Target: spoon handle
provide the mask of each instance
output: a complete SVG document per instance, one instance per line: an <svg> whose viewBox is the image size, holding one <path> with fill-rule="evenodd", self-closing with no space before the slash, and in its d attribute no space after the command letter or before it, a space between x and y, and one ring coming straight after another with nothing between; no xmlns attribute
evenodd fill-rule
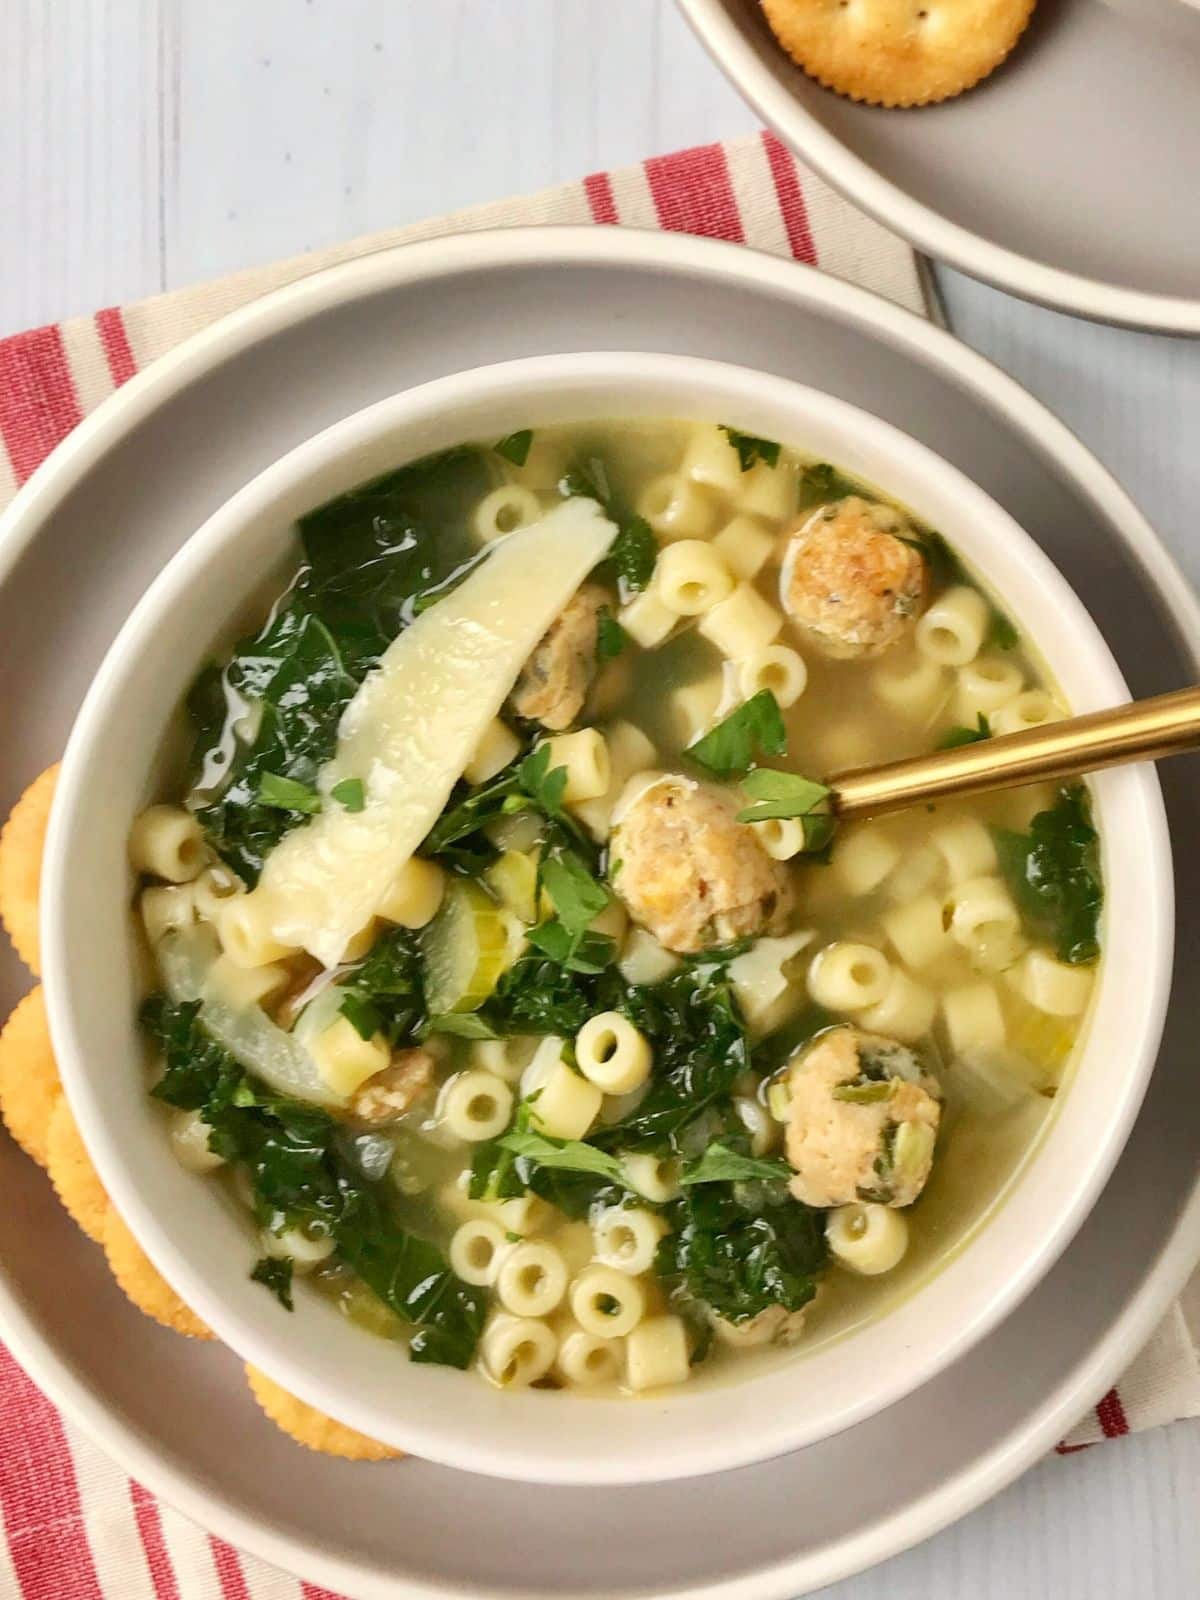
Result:
<svg viewBox="0 0 1200 1600"><path fill-rule="evenodd" d="M1137 702L884 765L851 770L829 778L836 815L842 818L879 815L925 803L1040 781L1059 780L1110 766L1182 753L1200 746L1200 685Z"/></svg>

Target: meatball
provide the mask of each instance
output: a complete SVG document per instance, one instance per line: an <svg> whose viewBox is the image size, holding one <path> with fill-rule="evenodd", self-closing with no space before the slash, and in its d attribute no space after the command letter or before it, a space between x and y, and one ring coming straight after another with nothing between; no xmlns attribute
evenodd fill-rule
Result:
<svg viewBox="0 0 1200 1600"><path fill-rule="evenodd" d="M516 716L539 723L549 731L562 731L580 715L597 668L597 641L599 613L608 600L608 593L597 584L585 584L578 590L526 661L510 698L510 705Z"/></svg>
<svg viewBox="0 0 1200 1600"><path fill-rule="evenodd" d="M901 526L895 512L853 496L819 509L792 533L781 575L781 604L793 621L824 655L841 658L876 656L897 644L913 626L927 600L928 567L921 551L888 529Z"/></svg>
<svg viewBox="0 0 1200 1600"><path fill-rule="evenodd" d="M935 1080L923 1071L912 1051L897 1042L847 1025L823 1032L793 1059L788 1074L789 1101L786 1140L786 1156L796 1175L788 1186L795 1198L813 1207L834 1207L861 1200L902 1208L917 1199L930 1172L940 1115L940 1092Z"/></svg>
<svg viewBox="0 0 1200 1600"><path fill-rule="evenodd" d="M669 950L687 954L743 938L783 930L794 901L786 866L766 855L752 828L736 821L738 806L733 798L680 777L662 778L642 790L619 816L610 838L610 882L634 921L649 930Z"/></svg>
<svg viewBox="0 0 1200 1600"><path fill-rule="evenodd" d="M394 1122L407 1113L432 1084L434 1064L432 1054L418 1046L395 1052L389 1065L366 1082L355 1094L350 1105L350 1117L362 1123L376 1126Z"/></svg>
<svg viewBox="0 0 1200 1600"><path fill-rule="evenodd" d="M789 1344L796 1342L802 1335L807 1306L791 1313L783 1305L775 1304L766 1307L756 1315L739 1322L733 1322L715 1313L710 1314L716 1338L730 1347L742 1349L774 1343Z"/></svg>

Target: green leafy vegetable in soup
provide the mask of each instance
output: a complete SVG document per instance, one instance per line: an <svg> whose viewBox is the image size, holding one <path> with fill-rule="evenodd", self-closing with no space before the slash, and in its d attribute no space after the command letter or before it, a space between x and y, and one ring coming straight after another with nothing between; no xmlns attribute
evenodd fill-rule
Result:
<svg viewBox="0 0 1200 1600"><path fill-rule="evenodd" d="M178 805L154 806L135 822L130 854L144 872L137 905L159 978L142 1014L153 1060L150 1083L181 1161L223 1183L248 1219L243 1271L287 1312L322 1294L368 1334L495 1385L639 1392L743 1371L801 1339L832 1337L919 1283L994 1206L1040 1131L1085 1023L1100 943L1101 848L1083 785L835 827L829 773L1001 735L1057 693L1010 620L943 535L834 465L729 423L638 421L527 427L398 468L300 519L294 575L256 630L218 650L187 703L195 746Z"/></svg>

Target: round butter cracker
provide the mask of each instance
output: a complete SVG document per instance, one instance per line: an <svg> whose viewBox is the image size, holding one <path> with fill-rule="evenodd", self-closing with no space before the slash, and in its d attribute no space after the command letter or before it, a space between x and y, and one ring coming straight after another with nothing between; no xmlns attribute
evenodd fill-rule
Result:
<svg viewBox="0 0 1200 1600"><path fill-rule="evenodd" d="M400 1457L402 1453L368 1437L332 1419L293 1396L256 1368L247 1363L245 1371L254 1398L270 1420L293 1440L311 1450L353 1461L376 1461Z"/></svg>
<svg viewBox="0 0 1200 1600"><path fill-rule="evenodd" d="M155 1268L115 1209L109 1205L103 1218L102 1243L109 1266L118 1284L137 1309L163 1326L186 1336L206 1340L215 1337L207 1326L185 1303Z"/></svg>
<svg viewBox="0 0 1200 1600"><path fill-rule="evenodd" d="M95 1170L67 1100L62 1095L55 1106L49 1122L47 1141L47 1169L52 1183L65 1209L89 1238L98 1243L102 1241L105 1217L109 1207L108 1197Z"/></svg>
<svg viewBox="0 0 1200 1600"><path fill-rule="evenodd" d="M39 920L39 893L44 840L59 768L56 763L34 780L17 802L0 835L0 917L18 954L36 975L40 973Z"/></svg>
<svg viewBox="0 0 1200 1600"><path fill-rule="evenodd" d="M859 102L887 107L914 107L939 102L956 96L984 79L1007 57L1027 25L1036 0L760 0L768 22L784 49L804 71L828 88Z"/></svg>
<svg viewBox="0 0 1200 1600"><path fill-rule="evenodd" d="M45 1169L49 1163L49 1130L52 1116L63 1094L49 1032L43 992L40 986L25 996L13 1011L0 1034L0 1111L12 1136L23 1150Z"/></svg>

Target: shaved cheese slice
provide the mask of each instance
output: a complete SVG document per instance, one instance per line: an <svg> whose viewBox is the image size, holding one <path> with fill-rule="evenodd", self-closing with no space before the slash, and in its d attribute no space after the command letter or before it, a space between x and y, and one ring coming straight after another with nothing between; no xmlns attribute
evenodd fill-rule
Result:
<svg viewBox="0 0 1200 1600"><path fill-rule="evenodd" d="M323 768L317 785L324 796L342 779L361 779L367 792L364 810L352 813L334 803L276 845L250 898L264 909L273 936L284 945L306 950L328 968L339 962L349 942L378 911L400 871L434 824L488 727L510 693L523 664L590 571L603 558L618 530L594 501L575 498L496 544L483 564L399 636L357 692L342 717L336 754Z"/></svg>

